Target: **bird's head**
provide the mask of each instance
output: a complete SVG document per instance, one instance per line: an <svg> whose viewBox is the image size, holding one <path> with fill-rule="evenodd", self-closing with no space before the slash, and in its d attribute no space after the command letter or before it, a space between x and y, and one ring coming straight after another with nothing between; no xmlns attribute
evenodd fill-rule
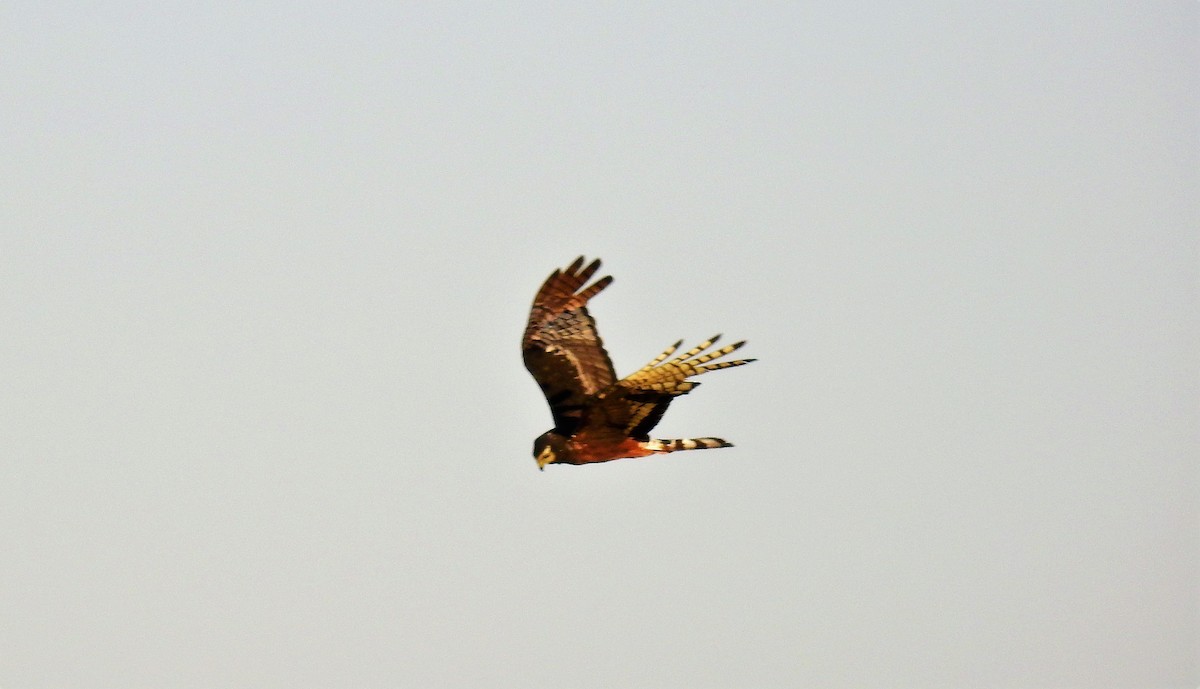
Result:
<svg viewBox="0 0 1200 689"><path fill-rule="evenodd" d="M533 455L538 464L539 470L544 470L545 465L559 461L566 451L566 437L552 430L538 437L534 442Z"/></svg>

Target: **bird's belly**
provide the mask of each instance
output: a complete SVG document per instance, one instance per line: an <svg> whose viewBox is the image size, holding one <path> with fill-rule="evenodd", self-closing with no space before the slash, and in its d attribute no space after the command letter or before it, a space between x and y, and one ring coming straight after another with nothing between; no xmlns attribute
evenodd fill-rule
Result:
<svg viewBox="0 0 1200 689"><path fill-rule="evenodd" d="M632 438L626 438L613 441L598 442L594 440L574 438L570 442L570 459L565 463L576 464L582 464L603 462L617 459L641 457L653 454L651 450L644 448L642 443Z"/></svg>

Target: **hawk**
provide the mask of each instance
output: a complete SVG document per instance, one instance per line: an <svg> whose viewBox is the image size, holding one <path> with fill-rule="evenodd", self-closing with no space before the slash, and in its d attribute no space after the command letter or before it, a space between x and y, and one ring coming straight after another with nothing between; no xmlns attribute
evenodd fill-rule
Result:
<svg viewBox="0 0 1200 689"><path fill-rule="evenodd" d="M689 379L709 371L744 365L756 359L716 361L742 347L745 341L709 350L719 340L720 334L671 359L684 341L676 342L642 368L619 380L586 307L588 301L612 283L611 275L586 285L602 264L598 258L585 267L582 255L566 268L555 270L537 291L522 341L523 363L540 386L552 411L554 427L535 440L533 453L541 470L549 463L586 464L686 450L728 447L733 445L720 438L650 439L648 433L660 421L673 398L687 393L700 384Z"/></svg>

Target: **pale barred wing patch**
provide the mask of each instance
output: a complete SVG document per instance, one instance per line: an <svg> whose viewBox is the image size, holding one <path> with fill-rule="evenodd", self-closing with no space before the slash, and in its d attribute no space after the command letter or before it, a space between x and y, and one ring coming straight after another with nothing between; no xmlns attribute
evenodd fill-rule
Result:
<svg viewBox="0 0 1200 689"><path fill-rule="evenodd" d="M675 343L641 369L623 379L603 395L602 406L608 421L621 427L633 437L644 438L661 419L673 398L693 390L699 383L689 379L711 371L740 366L756 360L754 359L715 361L745 346L743 341L705 352L719 340L719 334L674 358L669 358L681 347L682 341Z"/></svg>
<svg viewBox="0 0 1200 689"><path fill-rule="evenodd" d="M600 267L600 260L595 260L584 268L582 255L565 269L557 270L545 281L535 297L523 339L522 348L524 363L541 388L551 408L556 427L567 432L577 428L593 396L612 385L617 377L597 331L595 323L586 308L587 302L611 283L613 279L609 275L588 286L584 287Z"/></svg>

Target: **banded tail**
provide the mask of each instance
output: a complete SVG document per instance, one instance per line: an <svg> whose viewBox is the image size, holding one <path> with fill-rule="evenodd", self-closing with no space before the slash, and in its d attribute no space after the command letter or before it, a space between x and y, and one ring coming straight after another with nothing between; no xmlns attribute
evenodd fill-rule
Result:
<svg viewBox="0 0 1200 689"><path fill-rule="evenodd" d="M652 453L667 453L687 450L710 449L729 447L734 445L720 438L710 437L701 437L699 438L675 439L652 439L642 443L642 447Z"/></svg>

